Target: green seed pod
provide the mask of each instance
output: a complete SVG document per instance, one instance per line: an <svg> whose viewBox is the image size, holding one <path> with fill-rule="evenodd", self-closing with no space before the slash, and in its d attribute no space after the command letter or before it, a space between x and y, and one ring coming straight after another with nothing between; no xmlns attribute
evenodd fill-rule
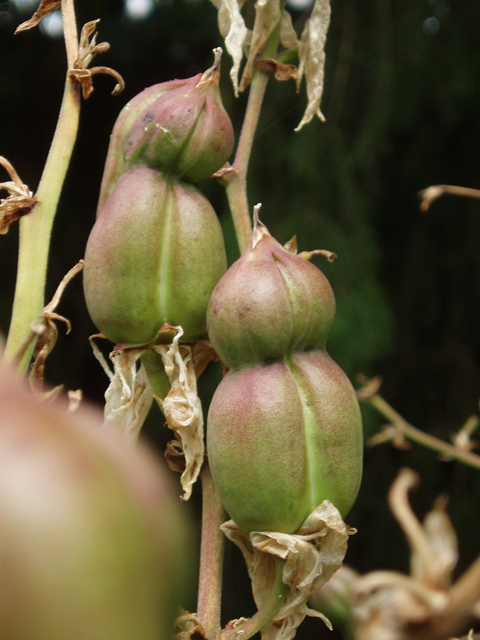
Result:
<svg viewBox="0 0 480 640"><path fill-rule="evenodd" d="M101 187L97 211L97 216L99 216L120 176L125 171L125 160L122 148L124 138L128 137L130 131L144 111L162 94L185 84L185 80L173 80L148 87L127 103L120 113L115 123L110 139Z"/></svg>
<svg viewBox="0 0 480 640"><path fill-rule="evenodd" d="M101 332L114 343L143 344L153 341L162 323L183 327L186 342L202 337L206 329L206 310L211 292L227 267L221 226L208 200L195 187L165 177L160 173L144 166L137 166L121 176L101 214L97 219L88 240L85 257L84 284L85 299L91 318Z"/></svg>
<svg viewBox="0 0 480 640"><path fill-rule="evenodd" d="M207 316L207 331L212 344L223 363L230 368L242 368L280 358L293 350L317 348L323 348L335 313L335 298L329 282L318 268L303 258L287 251L271 236L262 224L258 222L254 240L218 283L210 300Z"/></svg>
<svg viewBox="0 0 480 640"><path fill-rule="evenodd" d="M223 106L218 85L220 54L217 53L214 66L203 74L199 74L160 94L157 99L146 107L123 137L122 146L123 155L127 166L144 164L162 171L171 172L187 182L197 183L203 181L222 167L231 155L234 139L231 121Z"/></svg>
<svg viewBox="0 0 480 640"><path fill-rule="evenodd" d="M81 407L74 414L66 412L66 406L41 403L17 382L13 372L0 368L0 555L2 595L0 599L1 638L7 640L155 640L173 637L173 624L179 602L185 597L185 589L191 568L186 531L190 528L179 510L175 491L162 471L161 462L140 445L136 450L109 430L101 428L102 418L93 408Z"/></svg>
<svg viewBox="0 0 480 640"><path fill-rule="evenodd" d="M227 512L244 531L272 531L294 534L312 511L325 500L331 501L344 517L353 504L359 489L362 471L362 428L360 412L355 393L347 377L324 350L294 352L291 356L267 365L229 371L216 390L209 410L207 437L208 456L214 481Z"/></svg>

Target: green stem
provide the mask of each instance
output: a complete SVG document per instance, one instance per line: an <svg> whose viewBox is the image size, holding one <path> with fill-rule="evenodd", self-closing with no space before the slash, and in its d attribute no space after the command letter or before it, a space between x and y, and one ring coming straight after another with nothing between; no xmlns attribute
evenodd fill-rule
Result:
<svg viewBox="0 0 480 640"><path fill-rule="evenodd" d="M222 633L221 640L234 640L237 638L242 638L242 640L247 640L260 631L274 616L283 604L291 588L283 582L283 572L285 561L279 558L275 558L275 579L270 593L268 597L264 602L255 615L234 627L227 626Z"/></svg>
<svg viewBox="0 0 480 640"><path fill-rule="evenodd" d="M252 229L250 212L247 195L247 171L255 134L267 85L270 75L258 67L253 74L245 116L232 170L226 174L222 181L225 186L238 243L241 253L246 249L252 237ZM278 47L280 28L280 23L271 34L263 55L265 57L273 57L276 53Z"/></svg>
<svg viewBox="0 0 480 640"><path fill-rule="evenodd" d="M202 503L203 507L201 544L199 588L197 610L197 616L203 627L205 636L209 640L216 640L220 637L221 629L220 619L221 605L222 576L224 545L224 537L220 527L224 520L225 512L214 484L207 461L203 468L201 477L202 485Z"/></svg>
<svg viewBox="0 0 480 640"><path fill-rule="evenodd" d="M80 108L80 100L79 85L67 78L59 118L50 150L36 195L38 202L31 213L23 217L20 222L20 239L16 287L11 322L4 357L9 361L13 361L17 352L29 334L31 324L41 317L44 304L44 293L51 232L59 198L77 134ZM27 369L33 348L33 343L21 360L20 365L21 373Z"/></svg>
<svg viewBox="0 0 480 640"><path fill-rule="evenodd" d="M418 429L404 420L401 415L396 412L380 395L376 394L366 400L376 409L376 410L393 423L397 431L407 439L422 445L450 458L457 460L467 465L480 470L480 456L474 454L469 451L465 451L426 433ZM392 440L395 434L392 434Z"/></svg>

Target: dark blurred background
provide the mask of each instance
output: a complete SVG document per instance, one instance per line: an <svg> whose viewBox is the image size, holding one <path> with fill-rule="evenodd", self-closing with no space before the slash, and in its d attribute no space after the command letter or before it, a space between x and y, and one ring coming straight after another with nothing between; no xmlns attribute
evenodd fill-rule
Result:
<svg viewBox="0 0 480 640"><path fill-rule="evenodd" d="M357 372L384 377L382 394L409 422L445 440L478 410L480 338L480 201L446 196L435 202L427 214L420 213L418 191L432 184L452 184L480 188L480 3L476 0L333 0L322 109L327 123L316 120L294 134L306 105L305 90L296 95L294 84L270 82L252 156L249 179L250 205L262 202L262 220L282 243L296 233L300 250L322 248L339 254L334 265L315 257L334 287L339 307L329 341L329 352L354 381ZM54 226L47 290L48 300L65 273L81 258L92 226L110 131L122 106L146 86L171 79L189 77L212 64L212 48L221 45L214 6L207 0L83 0L76 5L79 25L99 17L99 41L108 41L112 48L94 63L112 67L123 75L127 87L122 95L112 98L113 78L95 75L93 95L82 105L79 135ZM455 462L440 461L435 454L416 445L402 452L388 444L365 451L365 475L360 496L347 521L360 530L350 543L347 561L361 572L381 568L408 571L408 547L386 505L386 494L399 468L407 465L419 471L423 480L411 501L422 518L439 492L450 495L449 511L460 538L460 573L478 554L480 473ZM33 191L37 186L52 137L61 100L66 66L64 47L55 15L41 27L13 36L16 26L34 13L34 0L0 1L0 154L6 156ZM96 331L85 310L80 276L69 285L58 311L72 320L72 334L62 334L47 364L48 382L83 389L85 396L100 404L108 382L88 345L88 336ZM17 227L0 239L0 331L7 332L16 272ZM225 567L233 587L225 592L225 620L251 613L253 606L239 553L229 548ZM230 263L239 256L222 187L210 180L202 186L222 220ZM238 134L247 97L234 98L228 74L230 60L224 55L222 94ZM160 446L168 437L157 407L148 418L147 433ZM199 381L206 407L222 371L213 365ZM297 637L335 637L315 621L306 623ZM365 409L365 436L374 434L386 420ZM299 26L305 18L305 5L296 3L289 6Z"/></svg>

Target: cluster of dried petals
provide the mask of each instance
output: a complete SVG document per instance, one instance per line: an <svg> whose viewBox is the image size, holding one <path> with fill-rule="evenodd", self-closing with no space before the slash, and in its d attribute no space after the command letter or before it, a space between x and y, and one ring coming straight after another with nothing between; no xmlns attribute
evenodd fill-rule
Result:
<svg viewBox="0 0 480 640"><path fill-rule="evenodd" d="M6 234L11 223L19 219L23 216L31 212L37 202L27 185L23 184L18 174L8 160L0 155L0 165L6 169L10 176L11 180L6 182L0 183L0 190L6 190L10 195L4 199L0 199L0 234Z"/></svg>
<svg viewBox="0 0 480 640"><path fill-rule="evenodd" d="M257 56L261 54L268 39L275 28L280 24L280 41L284 48L298 51L299 65L297 73L290 69L287 74L280 74L280 79L296 78L297 91L304 76L306 80L308 103L304 116L295 131L298 131L316 115L324 121L323 115L320 110L320 104L323 92L325 57L325 42L330 20L330 0L315 0L311 14L306 23L299 39L293 27L290 15L286 10L281 11L280 0L258 0L255 4L255 19L252 31L247 28L241 12L244 2L240 0L211 0L218 8L218 19L220 32L225 39L226 47L233 59L233 65L230 72L236 95L250 84ZM241 80L239 85L239 73L245 47L248 47L248 54Z"/></svg>
<svg viewBox="0 0 480 640"><path fill-rule="evenodd" d="M456 535L446 511L446 501L444 497L439 497L421 525L408 503L408 493L418 482L418 475L409 469L402 469L390 490L389 499L391 509L402 528L411 548L410 575L385 570L372 572L362 576L350 571L339 579L341 583L337 589L323 588L311 598L310 604L326 614L331 609L340 614L343 624L350 629L358 640L408 640L419 637L438 640L450 637L464 627L471 620L480 615L478 582L479 560L457 582L452 584L453 573L458 557L458 545Z"/></svg>
<svg viewBox="0 0 480 640"><path fill-rule="evenodd" d="M324 501L306 520L295 535L271 532L253 532L248 534L237 526L233 520L222 525L223 533L239 547L243 554L252 583L252 590L257 607L260 611L273 590L277 571L275 557L285 561L282 571L283 582L289 587L285 600L273 617L261 630L262 640L292 640L298 627L306 616L320 617L331 630L330 621L322 614L308 607L307 602L310 596L329 580L342 564L347 548L348 536L353 532L345 525L338 510L329 501ZM224 638L241 637L243 619L229 623Z"/></svg>

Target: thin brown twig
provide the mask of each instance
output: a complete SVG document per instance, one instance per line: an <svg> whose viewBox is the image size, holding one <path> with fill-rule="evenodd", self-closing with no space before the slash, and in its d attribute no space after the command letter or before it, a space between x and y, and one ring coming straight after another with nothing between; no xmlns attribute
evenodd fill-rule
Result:
<svg viewBox="0 0 480 640"><path fill-rule="evenodd" d="M480 456L475 454L470 451L460 448L422 431L409 423L383 398L374 389L368 391L368 382L365 387L359 390L358 395L359 399L366 402L376 409L376 410L391 422L385 429L384 432L376 435L367 442L370 446L384 442L397 440L401 443L406 439L431 449L448 458L457 460L467 465L480 470Z"/></svg>
<svg viewBox="0 0 480 640"><path fill-rule="evenodd" d="M449 185L433 185L419 192L419 197L421 198L420 211L426 212L434 201L446 193L454 195L475 198L480 198L480 190L465 187Z"/></svg>

